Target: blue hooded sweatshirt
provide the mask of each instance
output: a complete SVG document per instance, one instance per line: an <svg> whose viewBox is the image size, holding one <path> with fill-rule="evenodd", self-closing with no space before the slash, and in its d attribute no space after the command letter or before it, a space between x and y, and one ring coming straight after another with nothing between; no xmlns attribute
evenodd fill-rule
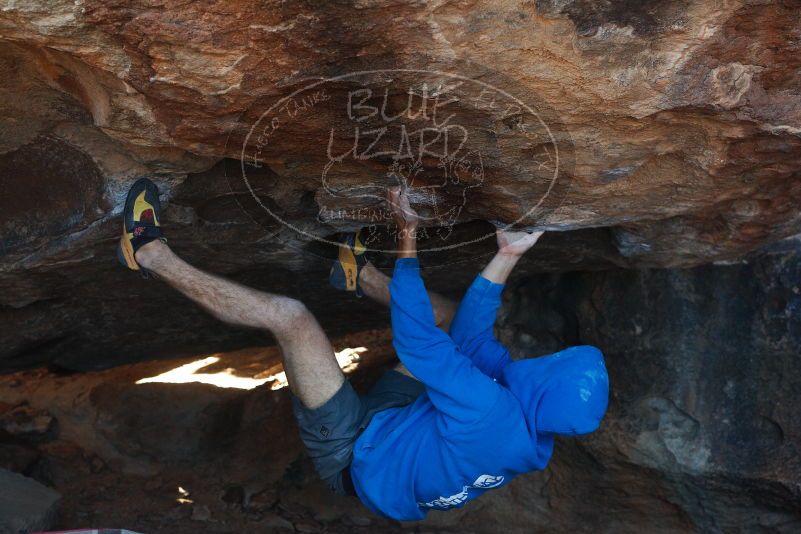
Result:
<svg viewBox="0 0 801 534"><path fill-rule="evenodd" d="M492 336L503 285L493 283L479 275L466 294L452 322L450 336L435 326L433 311L420 275L418 259L398 259L390 287L393 343L399 357L411 373L425 385L426 392L410 405L378 412L356 442L351 469L354 486L362 502L373 512L399 520L422 520L429 510L459 507L488 490L506 485L517 475L545 468L553 452L554 434L581 435L596 430L606 410L608 398L608 378L600 350L582 345L540 358L512 361L507 350Z"/></svg>

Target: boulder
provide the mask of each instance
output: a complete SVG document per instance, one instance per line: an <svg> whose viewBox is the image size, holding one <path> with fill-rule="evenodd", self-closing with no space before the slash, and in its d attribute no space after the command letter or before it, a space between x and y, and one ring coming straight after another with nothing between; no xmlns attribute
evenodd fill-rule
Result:
<svg viewBox="0 0 801 534"><path fill-rule="evenodd" d="M794 407L801 401L801 374L798 369L801 245L794 239L769 252L737 263L672 270L619 270L539 276L528 279L512 292L501 323L500 336L519 357L534 357L577 344L590 344L603 348L610 379L610 405L599 430L584 438L558 440L554 457L547 471L513 482L507 492L489 497L491 503L470 513L464 521L475 527L516 514L514 525L531 530L590 532L795 532L801 528L801 494L798 487L801 426Z"/></svg>
<svg viewBox="0 0 801 534"><path fill-rule="evenodd" d="M338 320L345 305L324 284L335 232L388 222L379 195L388 184L411 185L414 204L425 216L426 239L428 265L473 266L493 247L491 223L552 230L558 234L529 265L534 272L582 268L686 266L734 258L799 231L801 98L798 89L800 3L739 0L720 5L699 0L590 2L541 0L512 4L489 0L400 3L381 0L353 5L242 1L195 4L168 0L157 4L20 0L0 12L0 175L0 338L0 368L19 368L45 363L71 368L102 367L143 358L259 343L253 334L224 329L155 284L146 285L114 264L114 247L122 198L135 177L151 176L162 188L169 237L180 252L202 267L306 299L330 328L359 330L377 325L375 308ZM440 276L445 291L459 287L461 267ZM392 246L377 240L374 247L384 251Z"/></svg>
<svg viewBox="0 0 801 534"><path fill-rule="evenodd" d="M61 497L59 493L30 478L0 468L0 486L3 490L0 494L0 531L11 534L24 533L46 530L52 526L56 518Z"/></svg>

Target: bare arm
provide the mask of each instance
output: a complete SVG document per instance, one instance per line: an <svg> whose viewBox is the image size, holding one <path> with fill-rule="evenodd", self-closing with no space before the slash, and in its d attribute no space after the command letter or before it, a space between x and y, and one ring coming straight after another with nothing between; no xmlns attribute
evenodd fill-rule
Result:
<svg viewBox="0 0 801 534"><path fill-rule="evenodd" d="M532 247L544 232L515 232L499 230L496 232L499 250L482 272L482 276L491 282L498 284L505 284L509 276L522 255Z"/></svg>
<svg viewBox="0 0 801 534"><path fill-rule="evenodd" d="M482 273L483 277L494 283L504 284L522 255L535 244L544 232L519 232L497 230L498 251ZM387 190L387 200L398 229L398 258L417 258L416 237L416 230L419 220L417 213L411 208L407 194L398 187L394 187Z"/></svg>
<svg viewBox="0 0 801 534"><path fill-rule="evenodd" d="M497 254L475 280L466 293L451 324L450 334L464 355L471 359L474 365L489 377L497 379L511 360L508 350L494 337L493 329L505 282L522 254L534 245L542 233L510 232L497 231L497 237L499 249Z"/></svg>
<svg viewBox="0 0 801 534"><path fill-rule="evenodd" d="M400 187L392 187L387 190L387 200L395 221L398 227L398 258L417 258L416 238L417 238L416 230L419 220L418 214L411 208L407 193L402 191Z"/></svg>
<svg viewBox="0 0 801 534"><path fill-rule="evenodd" d="M396 187L388 191L387 199L399 230L399 255L390 285L393 345L400 359L406 366L411 374L425 385L428 396L438 413L438 427L444 433L463 432L466 427L473 430L476 422L486 419L487 415L498 406L501 399L510 399L510 394L473 364L472 360L465 356L451 337L436 326L432 305L421 277L416 250L416 229L418 218L409 205L408 197Z"/></svg>

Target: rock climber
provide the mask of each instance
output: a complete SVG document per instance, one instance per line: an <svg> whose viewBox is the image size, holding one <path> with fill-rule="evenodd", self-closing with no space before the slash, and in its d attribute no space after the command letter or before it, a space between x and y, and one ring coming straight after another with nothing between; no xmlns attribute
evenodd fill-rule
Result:
<svg viewBox="0 0 801 534"><path fill-rule="evenodd" d="M458 307L442 296L425 291L416 250L417 215L409 203L407 192L395 187L387 191L387 201L399 230L399 251L391 280L368 261L358 234L347 235L329 277L333 286L363 294L390 307L394 347L402 365L386 373L366 396L357 395L336 361L331 343L313 315L300 301L281 295L258 291L197 269L176 256L163 238L158 190L150 180L140 179L131 186L124 209L123 231L117 255L127 268L152 273L227 324L270 330L280 347L302 439L321 479L338 495L355 495L372 512L399 520L422 520L429 511L460 507L491 489L503 487L519 474L544 469L553 453L555 435L580 435L594 431L600 424L608 403L608 379L601 351L591 346L575 346L551 355L513 361L507 349L494 338L493 327L505 283L520 257L535 244L542 233L498 231L498 252L473 282Z"/></svg>

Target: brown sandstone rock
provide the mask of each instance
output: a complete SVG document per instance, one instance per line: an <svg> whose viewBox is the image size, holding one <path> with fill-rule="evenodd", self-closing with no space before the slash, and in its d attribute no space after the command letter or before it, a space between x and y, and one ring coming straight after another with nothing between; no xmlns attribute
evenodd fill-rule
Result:
<svg viewBox="0 0 801 534"><path fill-rule="evenodd" d="M307 236L326 237L382 215L376 194L403 175L419 189L414 204L429 217L429 246L452 245L492 234L482 220L558 230L531 259L529 270L565 270L610 266L681 266L731 258L799 231L801 99L799 92L799 1L772 3L740 0L723 5L697 0L592 2L583 0L506 3L467 0L424 3L360 2L348 7L337 3L222 1L208 3L21 0L0 11L0 175L0 332L3 367L22 367L49 361L68 367L100 366L187 350L258 342L251 334L225 331L196 311L166 315L182 302L156 285L143 286L114 265L113 250L122 195L135 176L155 177L169 205L165 219L178 250L204 267L318 302L319 310L340 310L340 296L325 290L325 247ZM392 156L375 154L405 147L400 124L410 131L433 127L437 84L449 80L460 87L443 88L439 120L447 114L469 135L462 153L449 151L450 160L423 154L418 166L392 167ZM430 114L393 121L369 114L365 106L348 116L348 95L374 95L362 105L381 107L386 90L389 114L406 109ZM432 263L475 262L492 247L491 238L449 251ZM328 168L328 140L340 155L356 142L365 158L347 157ZM352 329L376 325L374 309L345 324ZM456 289L465 277L449 268L444 289ZM409 137L409 153L418 154L426 139ZM247 185L236 159L249 157L260 166L245 166ZM131 333L155 329L160 336L143 341ZM275 117L284 119L273 136L263 127ZM327 313L326 327L342 328L336 313ZM365 131L387 126L387 134L378 141ZM509 110L516 101L537 112ZM311 82L338 78L305 91ZM356 77L353 71L382 71Z"/></svg>

